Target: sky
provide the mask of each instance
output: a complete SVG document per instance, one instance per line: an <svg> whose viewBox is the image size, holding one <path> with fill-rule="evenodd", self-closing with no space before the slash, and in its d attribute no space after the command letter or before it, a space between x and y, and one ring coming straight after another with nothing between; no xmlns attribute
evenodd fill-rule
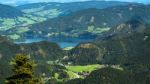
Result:
<svg viewBox="0 0 150 84"><path fill-rule="evenodd" d="M21 4L27 3L31 3L44 2L71 2L84 1L102 1L100 0L0 0L0 3L12 5ZM150 3L150 0L105 0L106 1L117 1L130 2L135 2L146 3ZM104 0L103 0L103 1L104 1Z"/></svg>

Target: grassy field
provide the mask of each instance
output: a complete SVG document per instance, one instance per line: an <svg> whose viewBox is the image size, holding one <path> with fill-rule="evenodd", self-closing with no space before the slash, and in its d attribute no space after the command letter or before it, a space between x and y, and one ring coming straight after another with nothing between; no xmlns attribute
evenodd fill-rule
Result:
<svg viewBox="0 0 150 84"><path fill-rule="evenodd" d="M111 67L116 69L123 70L120 66L121 65L109 65L111 66L105 65L94 64L92 65L83 65L85 66L77 65L72 66L66 65L66 67L65 65L66 69L63 69L63 72L69 77L65 78L62 78L60 74L61 73L55 73L54 77L57 81L62 82L67 80L79 78L84 79L87 75L86 74L88 71L89 75L92 71L102 68L107 67ZM80 74L81 73L83 74Z"/></svg>
<svg viewBox="0 0 150 84"><path fill-rule="evenodd" d="M79 78L79 76L75 73L71 71L66 71L69 76L69 78Z"/></svg>
<svg viewBox="0 0 150 84"><path fill-rule="evenodd" d="M90 65L82 66L66 66L66 68L70 71L78 73L79 72L86 71L91 72L101 67L101 65L95 64L94 65Z"/></svg>

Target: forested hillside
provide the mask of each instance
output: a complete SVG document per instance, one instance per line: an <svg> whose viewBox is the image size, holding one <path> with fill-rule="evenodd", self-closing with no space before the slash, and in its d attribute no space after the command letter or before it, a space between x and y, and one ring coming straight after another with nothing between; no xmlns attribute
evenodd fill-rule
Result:
<svg viewBox="0 0 150 84"><path fill-rule="evenodd" d="M24 5L12 6L0 4L0 84L150 84L150 27L150 5L147 3L141 3L113 1L93 1L71 2L66 3L67 1L63 3L55 2L46 2L34 3L40 0L33 1L35 0L27 1L24 0ZM12 0L10 5L14 4L18 4L23 1ZM0 2L8 3L10 2L1 1Z"/></svg>

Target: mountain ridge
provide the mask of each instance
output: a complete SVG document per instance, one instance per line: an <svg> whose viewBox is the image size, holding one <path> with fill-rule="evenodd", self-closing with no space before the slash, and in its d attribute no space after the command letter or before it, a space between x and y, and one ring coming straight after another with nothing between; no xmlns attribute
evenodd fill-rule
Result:
<svg viewBox="0 0 150 84"><path fill-rule="evenodd" d="M107 31L118 24L120 24L127 21L131 19L135 16L140 16L143 20L144 22L149 23L150 23L149 18L150 7L149 5L145 5L129 4L131 5L123 6L119 6L111 7L103 9L98 9L92 8L78 11L74 13L72 13L66 16L62 16L55 18L46 20L46 21L39 23L31 25L30 30L31 28L30 34L33 35L35 34L41 36L43 35L44 36L47 38L49 34L53 36L54 35L55 37L55 33L62 33L65 35L69 35L67 34L74 36L76 35L77 37L80 36L82 37L83 34L90 33L94 36L95 34L98 35L102 33ZM38 34L39 31L44 34ZM37 30L38 28L38 32ZM33 31L35 32L32 32Z"/></svg>
<svg viewBox="0 0 150 84"><path fill-rule="evenodd" d="M4 5L5 4L0 4L1 13L0 16L2 18L15 18L19 16L23 16L24 13L18 9L12 6Z"/></svg>

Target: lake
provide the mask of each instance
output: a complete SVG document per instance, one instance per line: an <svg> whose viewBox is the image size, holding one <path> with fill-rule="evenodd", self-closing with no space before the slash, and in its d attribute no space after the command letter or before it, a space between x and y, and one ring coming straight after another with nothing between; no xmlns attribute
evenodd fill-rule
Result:
<svg viewBox="0 0 150 84"><path fill-rule="evenodd" d="M74 47L80 43L81 42L86 42L92 40L90 39L81 39L75 38L71 38L68 40L60 40L62 41L54 39L47 40L40 38L33 38L31 39L25 39L24 41L14 42L17 44L26 43L30 43L44 41L55 42L56 43L62 48L70 47Z"/></svg>

